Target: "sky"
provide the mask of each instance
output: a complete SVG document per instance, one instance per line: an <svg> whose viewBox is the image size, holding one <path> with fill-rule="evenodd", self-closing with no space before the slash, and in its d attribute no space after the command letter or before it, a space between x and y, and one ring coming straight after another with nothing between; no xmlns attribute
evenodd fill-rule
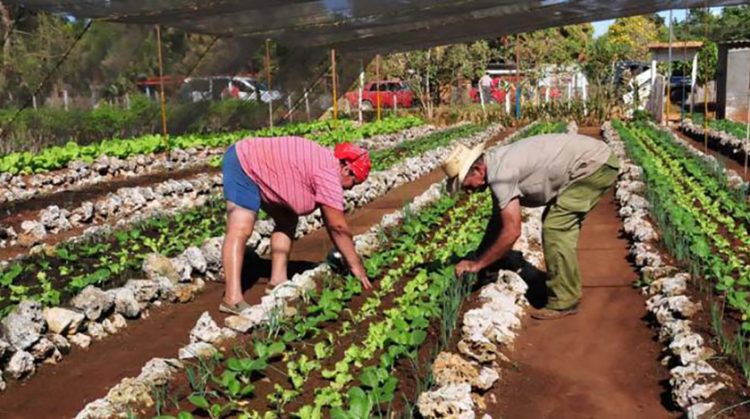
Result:
<svg viewBox="0 0 750 419"><path fill-rule="evenodd" d="M594 37L598 37L602 35L607 32L608 27L614 22L614 18L610 20L607 20L595 22L592 22L594 29ZM673 10L673 18L679 21L684 20L686 15L686 9ZM665 22L668 22L669 11L666 11L657 13L661 16L665 18ZM717 7L715 8L711 8L712 13L716 14L723 8Z"/></svg>

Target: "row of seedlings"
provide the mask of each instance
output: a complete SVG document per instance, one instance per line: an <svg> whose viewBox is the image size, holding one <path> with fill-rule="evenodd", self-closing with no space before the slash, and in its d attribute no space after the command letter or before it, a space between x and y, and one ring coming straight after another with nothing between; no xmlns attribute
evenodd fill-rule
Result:
<svg viewBox="0 0 750 419"><path fill-rule="evenodd" d="M696 302L689 291L691 285L703 286L701 279L719 281L715 286L720 293L728 291L720 284L719 271L712 272L711 265L702 265L707 259L714 259L717 267L723 264L722 259L735 257L723 244L726 240L719 231L715 212L709 208L718 206L718 202L711 203L709 194L719 192L706 184L713 184L716 179L694 168L707 169L720 177L721 168L700 159L695 167L695 157L679 144L672 142L671 133L662 131L648 124L625 124L616 121L604 125L605 138L621 159L621 172L617 187L616 197L620 205L619 215L624 219L624 230L633 243L630 252L642 276L640 285L647 298L647 309L659 332L659 338L666 346L663 364L670 368L670 383L673 401L691 417L708 417L719 410L716 402L719 392L731 383L709 363L715 354L701 334L697 333L692 320L701 309L701 304ZM660 251L664 246L669 250L675 261ZM696 187L696 194L691 194L686 188ZM722 187L726 188L726 178L722 178ZM696 206L704 209L695 212Z"/></svg>
<svg viewBox="0 0 750 419"><path fill-rule="evenodd" d="M413 116L388 118L359 126L350 121L320 121L287 125L270 129L203 135L194 134L174 137L165 142L162 136L152 135L125 140L121 139L106 140L97 144L82 146L72 142L65 146L49 148L36 153L24 152L13 153L0 157L0 203L12 202L66 189L77 188L111 180L115 178L138 176L205 166L221 155L227 147L245 136L264 137L290 135L306 136L328 146L344 141L353 141L421 126L424 122Z"/></svg>

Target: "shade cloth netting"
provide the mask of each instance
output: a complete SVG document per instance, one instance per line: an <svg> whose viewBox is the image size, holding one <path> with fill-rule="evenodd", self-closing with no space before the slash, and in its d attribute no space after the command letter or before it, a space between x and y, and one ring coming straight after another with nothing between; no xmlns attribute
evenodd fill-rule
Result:
<svg viewBox="0 0 750 419"><path fill-rule="evenodd" d="M79 18L99 18L117 22L166 25L197 33L260 39L270 38L290 47L334 47L343 51L387 52L412 49L519 33L537 29L655 12L672 8L738 5L749 1L729 0L602 0L547 0L525 1L495 0L243 0L27 0L8 2L32 8L70 14Z"/></svg>

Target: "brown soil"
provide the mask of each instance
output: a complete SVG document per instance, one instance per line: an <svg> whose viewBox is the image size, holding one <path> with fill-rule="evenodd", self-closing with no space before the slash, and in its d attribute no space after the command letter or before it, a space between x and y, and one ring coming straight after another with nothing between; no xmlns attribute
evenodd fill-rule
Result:
<svg viewBox="0 0 750 419"><path fill-rule="evenodd" d="M15 418L48 417L72 417L87 403L106 394L108 389L125 377L136 376L144 364L153 357L175 357L179 348L187 343L189 331L202 312L209 311L216 320L225 317L216 311L223 289L221 284L211 282L195 301L182 306L170 305L161 309L152 310L150 318L131 323L129 328L117 335L92 344L91 350L75 350L58 365L41 367L36 376L28 382L10 386L0 397L0 417ZM355 234L363 233L380 220L382 216L401 207L443 176L442 171L436 170L416 181L397 188L348 217L349 224ZM309 261L322 261L333 246L325 230L319 230L300 239L295 245L292 256L296 266L289 266L293 270L300 271L314 266ZM246 292L246 299L251 303L258 303L264 290L268 269L268 261L258 261L261 263L251 286ZM60 397L62 388L64 392L64 397ZM56 402L39 402L45 400Z"/></svg>
<svg viewBox="0 0 750 419"><path fill-rule="evenodd" d="M671 407L666 387L669 372L659 364L660 348L644 319L646 313L643 297L631 286L637 275L628 261L628 241L620 235L621 224L611 190L585 220L578 248L578 255L584 287L583 297L578 314L554 321L538 321L527 317L510 357L514 365L504 368L500 383L487 395L488 411L493 417L513 418L667 418L680 416Z"/></svg>

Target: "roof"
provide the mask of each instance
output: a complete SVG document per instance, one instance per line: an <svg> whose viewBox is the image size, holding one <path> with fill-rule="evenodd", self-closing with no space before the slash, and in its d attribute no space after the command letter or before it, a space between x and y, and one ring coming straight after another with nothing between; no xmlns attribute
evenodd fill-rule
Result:
<svg viewBox="0 0 750 419"><path fill-rule="evenodd" d="M746 48L750 47L750 39L745 39L747 40L736 40L720 42L719 44L720 46L724 46L729 49Z"/></svg>
<svg viewBox="0 0 750 419"><path fill-rule="evenodd" d="M68 14L80 18L94 18L126 23L157 24L181 28L190 32L239 37L248 40L248 45L257 45L268 37L287 46L318 49L333 47L345 51L358 51L363 53L401 51L525 32L538 29L656 12L676 7L728 6L747 3L741 0L551 0L512 1L508 0L201 0L9 0L7 4Z"/></svg>
<svg viewBox="0 0 750 419"><path fill-rule="evenodd" d="M672 42L671 45L672 49L693 48L700 48L704 45L702 41L680 41L676 42ZM669 49L670 45L668 42L657 42L653 43L649 43L647 47L651 50L662 49Z"/></svg>

